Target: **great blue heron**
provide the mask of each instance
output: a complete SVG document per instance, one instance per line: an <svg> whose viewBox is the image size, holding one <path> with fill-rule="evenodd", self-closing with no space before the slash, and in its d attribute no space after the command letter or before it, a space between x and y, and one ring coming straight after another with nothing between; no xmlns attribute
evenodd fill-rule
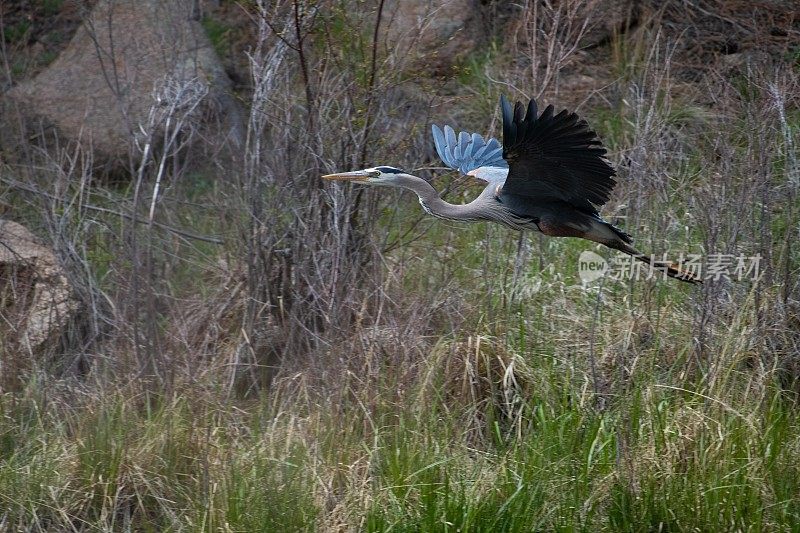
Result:
<svg viewBox="0 0 800 533"><path fill-rule="evenodd" d="M597 242L630 255L663 271L670 277L693 283L702 282L698 277L672 263L655 261L633 248L631 236L601 218L597 209L608 201L616 182L612 177L616 172L605 158L606 151L592 129L574 113L564 110L556 115L551 104L539 115L536 102L531 98L526 110L519 101L513 109L504 95L501 101L503 124L503 146L494 138L485 139L478 134L462 132L457 136L451 127L445 125L444 132L435 124L432 129L437 152L447 166L484 181L488 184L482 193L469 204L455 205L442 200L436 190L424 179L390 166L379 166L362 170L325 175L324 179L405 188L416 193L423 208L430 214L443 219L462 221L494 221L516 230L534 230L553 237L577 237Z"/></svg>

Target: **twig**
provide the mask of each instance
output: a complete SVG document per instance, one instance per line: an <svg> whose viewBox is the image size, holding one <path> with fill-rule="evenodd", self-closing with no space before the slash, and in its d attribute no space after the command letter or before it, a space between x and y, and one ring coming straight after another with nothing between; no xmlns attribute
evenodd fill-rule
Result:
<svg viewBox="0 0 800 533"><path fill-rule="evenodd" d="M303 19L300 14L299 5L299 0L294 0L293 5L295 34L297 45L296 51L298 55L299 59L307 103L307 117L310 131L315 132L315 123L314 119L315 109L315 102L312 90L304 43L306 35L303 34L302 29Z"/></svg>
<svg viewBox="0 0 800 533"><path fill-rule="evenodd" d="M159 228L179 236L189 239L220 245L226 243L223 239L216 237L201 235L167 225L159 222L153 221L153 225ZM7 185L16 189L39 195L51 200L58 199L56 196L45 192L33 186L26 184L0 176L0 181ZM131 214L102 207L83 203L82 207L92 211L105 213L115 215L142 224L148 224L149 220L136 218Z"/></svg>
<svg viewBox="0 0 800 533"><path fill-rule="evenodd" d="M595 404L600 406L601 411L603 408L600 396L600 387L595 354L595 340L596 328L600 312L600 308L603 286L606 276L602 276L600 281L590 332L590 346L589 354L593 386L595 397Z"/></svg>

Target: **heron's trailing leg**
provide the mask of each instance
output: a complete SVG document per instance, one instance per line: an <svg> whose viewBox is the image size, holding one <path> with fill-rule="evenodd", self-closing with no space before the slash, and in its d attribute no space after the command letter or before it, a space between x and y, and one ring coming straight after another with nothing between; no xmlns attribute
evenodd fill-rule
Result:
<svg viewBox="0 0 800 533"><path fill-rule="evenodd" d="M648 264L656 271L666 272L667 276L690 283L703 283L700 279L691 272L681 269L679 265L669 261L655 261L652 257L642 253L631 246L632 239L628 235L612 225L603 221L592 220L590 229L582 235L583 238L594 241L627 254L644 263Z"/></svg>

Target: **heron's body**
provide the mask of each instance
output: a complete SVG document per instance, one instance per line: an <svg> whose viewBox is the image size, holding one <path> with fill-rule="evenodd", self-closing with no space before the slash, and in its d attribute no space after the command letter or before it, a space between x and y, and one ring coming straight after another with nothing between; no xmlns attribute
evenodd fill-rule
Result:
<svg viewBox="0 0 800 533"><path fill-rule="evenodd" d="M600 242L614 248L619 240L621 245L630 243L630 237L619 229L595 215L582 213L565 203L556 199L532 202L526 198L511 194L503 193L499 186L490 183L473 201L466 204L451 204L441 199L437 192L426 182L418 182L400 178L396 185L413 191L418 195L420 204L427 213L440 219L471 222L476 221L492 221L519 231L534 231L556 237L578 237Z"/></svg>
<svg viewBox="0 0 800 533"><path fill-rule="evenodd" d="M443 131L433 125L434 138L438 154L448 166L487 182L483 191L470 203L457 205L445 202L428 182L394 167L381 166L358 171L327 175L327 179L343 180L409 189L417 194L421 205L427 213L442 219L462 221L492 221L516 230L537 231L552 237L577 237L600 243L623 252L664 271L668 276L688 282L701 282L695 276L670 263L653 261L633 248L631 236L602 219L596 207L607 201L614 186L615 171L605 159L605 150L587 124L572 113L564 111L554 116L552 105L539 115L535 101L530 101L527 111L518 102L513 112L509 103L502 97L503 123L503 147L494 139L485 140L480 135L463 132L457 136L447 125Z"/></svg>

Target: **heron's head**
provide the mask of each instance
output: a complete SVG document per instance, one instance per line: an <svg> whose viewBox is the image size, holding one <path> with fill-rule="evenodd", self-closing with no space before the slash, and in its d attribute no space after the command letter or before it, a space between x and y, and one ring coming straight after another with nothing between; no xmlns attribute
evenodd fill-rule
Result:
<svg viewBox="0 0 800 533"><path fill-rule="evenodd" d="M400 177L411 176L404 171L395 167L385 166L379 166L356 171L331 174L322 176L323 179L331 180L348 181L357 183L394 186Z"/></svg>

